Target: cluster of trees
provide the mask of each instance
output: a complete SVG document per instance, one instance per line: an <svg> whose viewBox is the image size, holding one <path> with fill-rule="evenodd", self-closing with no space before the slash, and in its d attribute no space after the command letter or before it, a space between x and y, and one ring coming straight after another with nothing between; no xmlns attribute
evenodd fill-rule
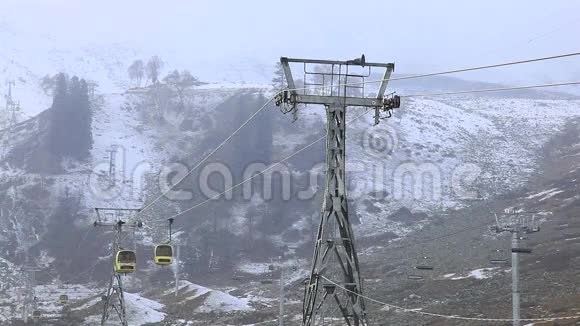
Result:
<svg viewBox="0 0 580 326"><path fill-rule="evenodd" d="M159 56L152 56L145 64L142 59L136 60L128 67L128 77L140 87L145 76L145 87L151 82L151 84L155 84L159 83L159 78L161 73L161 69L164 63ZM181 97L184 89L189 87L203 84L198 78L193 76L189 71L185 70L182 71L174 70L161 80L168 85L175 87Z"/></svg>
<svg viewBox="0 0 580 326"><path fill-rule="evenodd" d="M163 80L166 84L171 86L175 88L178 94L181 103L183 106L184 96L184 91L188 88L194 86L198 86L204 84L204 83L200 81L197 77L192 76L190 72L186 70L179 72L178 70L174 70L167 75Z"/></svg>
<svg viewBox="0 0 580 326"><path fill-rule="evenodd" d="M54 96L58 78L59 74L51 76L47 74L40 81L40 85L44 93L49 96ZM96 81L84 79L87 85L90 98L94 96L99 85Z"/></svg>
<svg viewBox="0 0 580 326"><path fill-rule="evenodd" d="M49 111L48 150L58 157L67 156L79 159L83 159L88 156L93 143L91 130L92 114L89 96L89 87L86 81L75 76L71 78L62 73L55 76L54 92L53 103Z"/></svg>

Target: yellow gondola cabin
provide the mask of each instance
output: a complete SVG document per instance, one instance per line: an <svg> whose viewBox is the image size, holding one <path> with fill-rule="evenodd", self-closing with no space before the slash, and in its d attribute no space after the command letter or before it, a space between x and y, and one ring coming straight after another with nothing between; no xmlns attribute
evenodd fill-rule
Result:
<svg viewBox="0 0 580 326"><path fill-rule="evenodd" d="M59 304L67 304L69 299L68 296L69 295L63 294L59 296L58 301Z"/></svg>
<svg viewBox="0 0 580 326"><path fill-rule="evenodd" d="M167 244L161 244L155 246L154 258L155 264L160 265L168 265L172 264L173 260L173 248L171 245Z"/></svg>
<svg viewBox="0 0 580 326"><path fill-rule="evenodd" d="M120 273L131 273L135 271L136 263L136 255L134 251L128 250L121 250L117 252L115 259L115 272Z"/></svg>

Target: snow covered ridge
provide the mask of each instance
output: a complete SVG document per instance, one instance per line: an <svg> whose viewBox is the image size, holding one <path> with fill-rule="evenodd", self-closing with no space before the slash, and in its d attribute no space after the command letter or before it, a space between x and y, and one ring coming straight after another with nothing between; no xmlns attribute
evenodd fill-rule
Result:
<svg viewBox="0 0 580 326"><path fill-rule="evenodd" d="M132 293L125 292L124 294L126 305L127 316L129 325L133 325L138 326L161 322L166 319L166 313L163 312L165 305L153 300L145 298L141 295ZM83 322L82 325L96 325L100 323L101 319L100 309L96 309L100 314L88 316ZM92 305L100 308L102 304L101 298L97 298L81 308L88 308Z"/></svg>
<svg viewBox="0 0 580 326"><path fill-rule="evenodd" d="M246 298L239 298L231 295L225 292L212 289L195 284L188 281L181 280L179 284L179 296L174 300L178 300L178 304L184 304L190 306L196 312L202 313L221 312L227 313L230 312L252 311L255 309L249 305L250 300ZM173 300L175 289L168 289L162 293L162 300Z"/></svg>
<svg viewBox="0 0 580 326"><path fill-rule="evenodd" d="M131 323L137 325L142 325L150 323L154 323L159 322L165 319L166 313L160 312L164 307L164 305L157 302L140 296L135 294L130 293L126 293L125 296L127 304L127 312Z"/></svg>

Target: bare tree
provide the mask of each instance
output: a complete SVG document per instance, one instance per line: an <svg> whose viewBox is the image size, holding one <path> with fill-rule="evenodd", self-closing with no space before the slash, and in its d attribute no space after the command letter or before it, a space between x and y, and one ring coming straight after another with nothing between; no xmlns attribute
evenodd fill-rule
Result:
<svg viewBox="0 0 580 326"><path fill-rule="evenodd" d="M128 71L129 78L132 80L136 80L137 81L137 85L140 86L141 84L142 79L144 75L144 65L143 61L139 59L140 60L136 60L129 66Z"/></svg>
<svg viewBox="0 0 580 326"><path fill-rule="evenodd" d="M279 90L285 88L286 83L285 76L282 65L279 61L275 67L274 75L272 79L272 85L274 89L275 90Z"/></svg>
<svg viewBox="0 0 580 326"><path fill-rule="evenodd" d="M146 75L147 73L148 80L151 80L152 84L154 84L158 83L159 73L160 75L160 70L163 65L163 63L159 57L160 56L154 55L156 56L151 57L147 63L145 67Z"/></svg>

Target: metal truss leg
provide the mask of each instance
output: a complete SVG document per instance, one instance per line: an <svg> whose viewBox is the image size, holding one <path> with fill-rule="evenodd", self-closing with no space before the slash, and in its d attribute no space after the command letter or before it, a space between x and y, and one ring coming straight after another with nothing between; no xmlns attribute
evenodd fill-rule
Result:
<svg viewBox="0 0 580 326"><path fill-rule="evenodd" d="M121 274L117 273L113 273L109 285L103 309L102 317L101 322L101 326L104 326L106 322L109 318L110 313L113 309L117 314L119 320L122 326L128 326L124 296L124 292L122 282Z"/></svg>
<svg viewBox="0 0 580 326"><path fill-rule="evenodd" d="M345 177L345 124L346 106L327 106L326 184L320 224L316 242L310 279L304 293L302 326L317 326L317 320L322 320L321 316L317 316L323 305L333 305L338 311L337 315L332 317L342 318L348 326L363 326L367 325L364 301L360 296L362 292L358 260L354 245L354 238L348 214ZM335 286L331 283L324 281L323 276L349 290L348 291Z"/></svg>

